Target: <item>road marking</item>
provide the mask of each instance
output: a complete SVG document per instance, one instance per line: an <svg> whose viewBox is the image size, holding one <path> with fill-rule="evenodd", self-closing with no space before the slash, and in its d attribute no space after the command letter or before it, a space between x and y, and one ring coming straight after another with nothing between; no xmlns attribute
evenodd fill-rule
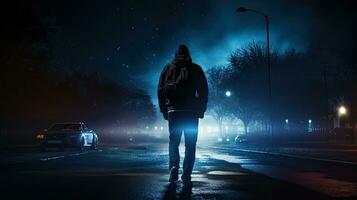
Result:
<svg viewBox="0 0 357 200"><path fill-rule="evenodd" d="M76 156L83 155L88 153L90 152L82 152L78 153L71 154L68 156Z"/></svg>
<svg viewBox="0 0 357 200"><path fill-rule="evenodd" d="M73 153L68 155L52 156L53 157L40 158L41 161L46 161L59 159L64 158L67 156L72 156L70 157L77 156L78 156L90 153L90 152L79 152L77 153ZM91 152L96 152L97 151L93 151ZM98 150L98 152L102 152L100 151Z"/></svg>
<svg viewBox="0 0 357 200"><path fill-rule="evenodd" d="M44 161L54 160L57 159L63 158L66 156L53 156L55 157L42 158L39 160Z"/></svg>

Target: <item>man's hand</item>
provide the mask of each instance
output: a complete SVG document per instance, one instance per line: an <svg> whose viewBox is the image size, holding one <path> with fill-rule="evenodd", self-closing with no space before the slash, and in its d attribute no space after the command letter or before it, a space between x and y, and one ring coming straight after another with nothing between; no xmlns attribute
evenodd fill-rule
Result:
<svg viewBox="0 0 357 200"><path fill-rule="evenodd" d="M164 119L167 120L168 120L168 114L167 113L163 113Z"/></svg>

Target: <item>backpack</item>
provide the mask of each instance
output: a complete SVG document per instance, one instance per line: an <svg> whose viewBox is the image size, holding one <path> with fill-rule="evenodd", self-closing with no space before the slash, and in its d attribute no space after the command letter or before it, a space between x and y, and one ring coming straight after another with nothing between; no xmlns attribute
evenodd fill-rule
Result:
<svg viewBox="0 0 357 200"><path fill-rule="evenodd" d="M164 81L164 85L163 88L167 98L171 101L175 101L179 98L184 98L185 90L188 86L193 84L189 82L192 80L192 70L190 67L184 66L179 66L172 64L170 64L170 68L168 71Z"/></svg>

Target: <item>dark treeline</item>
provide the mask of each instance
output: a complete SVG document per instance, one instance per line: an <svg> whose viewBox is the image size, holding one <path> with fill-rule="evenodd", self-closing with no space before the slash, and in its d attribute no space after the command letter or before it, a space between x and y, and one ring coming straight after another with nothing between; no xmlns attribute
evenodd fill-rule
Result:
<svg viewBox="0 0 357 200"><path fill-rule="evenodd" d="M99 79L98 73L93 73L88 75L84 75L80 73L75 73L71 75L62 76L58 74L44 71L37 68L28 68L21 65L19 66L13 66L12 70L8 70L0 75L2 80L1 89L2 92L1 115L2 122L42 122L71 121L85 121L103 125L115 124L128 126L140 124L147 124L153 122L155 118L155 109L149 96L143 91L130 89L111 82L104 82Z"/></svg>
<svg viewBox="0 0 357 200"><path fill-rule="evenodd" d="M1 19L6 25L1 34L1 43L0 50L1 62L0 85L1 98L0 109L0 124L1 128L28 126L32 124L41 125L47 125L54 122L82 121L101 126L110 126L114 124L120 126L144 125L155 121L155 109L148 94L144 91L138 89L126 87L113 82L101 80L99 72L93 71L81 72L81 69L86 66L70 66L63 68L57 68L51 61L52 57L51 46L47 39L52 31L51 27L41 22L36 13L36 7L26 2L15 7L10 11L2 13ZM7 23L8 17L12 18L11 23Z"/></svg>

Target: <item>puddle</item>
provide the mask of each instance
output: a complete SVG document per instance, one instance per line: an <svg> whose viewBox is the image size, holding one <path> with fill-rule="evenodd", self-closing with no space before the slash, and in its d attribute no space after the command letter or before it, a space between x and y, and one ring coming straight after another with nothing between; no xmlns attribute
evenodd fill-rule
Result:
<svg viewBox="0 0 357 200"><path fill-rule="evenodd" d="M230 176L235 175L246 175L246 173L239 172L235 171L211 171L206 174L211 175L221 175L225 176L228 175L226 176L232 175Z"/></svg>
<svg viewBox="0 0 357 200"><path fill-rule="evenodd" d="M211 153L213 154L209 154L210 159L223 160L229 163L242 164L253 163L257 163L257 161L250 159L246 157L236 156L227 155L223 154L217 154Z"/></svg>

